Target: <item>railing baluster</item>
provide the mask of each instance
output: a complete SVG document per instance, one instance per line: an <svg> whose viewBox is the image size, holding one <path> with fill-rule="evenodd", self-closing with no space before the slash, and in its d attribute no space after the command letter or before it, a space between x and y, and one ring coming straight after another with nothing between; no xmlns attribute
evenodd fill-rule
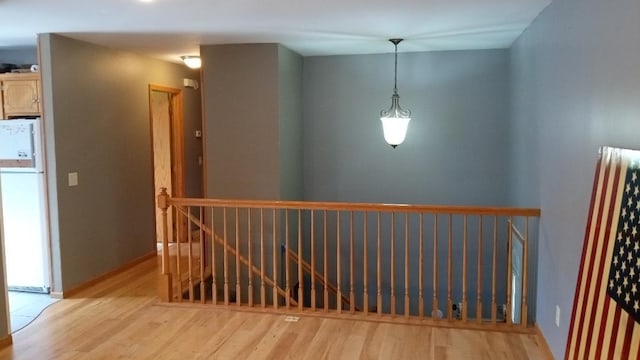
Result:
<svg viewBox="0 0 640 360"><path fill-rule="evenodd" d="M252 241L251 216L252 208L247 208L247 223L248 255L248 301L249 307L253 307L254 302L253 301L253 284L252 280L253 276L251 269L253 265L252 258Z"/></svg>
<svg viewBox="0 0 640 360"><path fill-rule="evenodd" d="M327 224L327 212L325 209L323 212L323 270L324 282L323 301L324 311L328 313L329 305L328 282L328 256L327 229L328 231Z"/></svg>
<svg viewBox="0 0 640 360"><path fill-rule="evenodd" d="M189 287L188 291L189 295L189 302L194 302L194 292L193 269L193 250L192 252L193 247L192 230L191 225L192 227L192 222L187 218L187 228L188 234L187 238L188 252L188 280ZM191 207L187 205L187 213L191 214ZM182 223L179 218L181 216L176 214L176 218L178 218L179 223Z"/></svg>
<svg viewBox="0 0 640 360"><path fill-rule="evenodd" d="M174 246L176 247L176 272L177 280L176 282L178 287L177 296L177 301L182 303L183 299L183 293L181 263L181 255L182 257L181 248L181 244L179 236L173 236L174 242ZM176 222L177 215L177 211L172 211L173 216L172 220ZM172 235L173 235L173 229L171 229Z"/></svg>
<svg viewBox="0 0 640 360"><path fill-rule="evenodd" d="M420 318L424 317L424 302L423 285L424 255L423 223L423 215L421 212L419 215L419 267L418 302L418 314Z"/></svg>
<svg viewBox="0 0 640 360"><path fill-rule="evenodd" d="M507 236L508 240L507 252L508 250L507 259L507 269L506 273L507 291L507 297L506 301L507 307L506 321L508 325L512 325L512 305L511 296L512 288L511 284L512 270L512 230L511 226L513 218L509 217L507 222L508 226L508 232Z"/></svg>
<svg viewBox="0 0 640 360"><path fill-rule="evenodd" d="M239 208L235 207L235 244L236 256L235 260L236 274L236 305L241 306L241 294L240 275L241 277L240 270L240 261L239 257L241 252L239 238L240 238L239 215Z"/></svg>
<svg viewBox="0 0 640 360"><path fill-rule="evenodd" d="M200 257L200 301L203 305L205 302L205 282L206 254L206 243L205 234L202 228L204 222L204 215L203 208L201 205L199 208L199 217L200 221L198 233L199 235Z"/></svg>
<svg viewBox="0 0 640 360"><path fill-rule="evenodd" d="M382 315L382 294L381 289L382 285L381 276L381 213L382 212L378 211L377 216L377 305L376 303L378 317Z"/></svg>
<svg viewBox="0 0 640 360"><path fill-rule="evenodd" d="M355 302L354 279L354 240L353 217L353 210L350 213L350 271L349 269L350 276L350 295L349 300L350 304L350 313L355 313Z"/></svg>
<svg viewBox="0 0 640 360"><path fill-rule="evenodd" d="M482 254L483 226L483 218L480 214L478 221L478 243L477 272L477 290L476 313L476 322L480 324L482 321Z"/></svg>
<svg viewBox="0 0 640 360"><path fill-rule="evenodd" d="M433 290L432 313L432 318L438 319L438 299L437 295L438 285L438 213L434 214L433 239Z"/></svg>
<svg viewBox="0 0 640 360"><path fill-rule="evenodd" d="M260 279L261 277L260 292L261 306L264 310L266 307L266 300L265 277L265 272L264 265L265 261L264 256L264 208L260 208L260 229L261 227L260 234Z"/></svg>
<svg viewBox="0 0 640 360"><path fill-rule="evenodd" d="M301 211L299 208L298 213L298 279L299 283L298 292L298 307L301 312L303 310L304 288L303 276L302 259L303 259L302 254L302 220ZM313 277L313 274L310 275Z"/></svg>
<svg viewBox="0 0 640 360"><path fill-rule="evenodd" d="M527 280L528 272L528 253L529 231L529 218L525 216L525 232L523 251L522 274L523 272L522 281L522 295L521 318L521 325L523 328L527 328L528 318L527 290L528 284L528 278Z"/></svg>
<svg viewBox="0 0 640 360"><path fill-rule="evenodd" d="M340 243L340 211L336 211L336 245L337 243L336 250L336 255L337 277L337 282L336 280L337 285L336 289L337 289L336 293L337 311L339 315L342 311L342 307L341 276L341 266Z"/></svg>
<svg viewBox="0 0 640 360"><path fill-rule="evenodd" d="M391 259L391 269L390 273L391 293L391 307L390 311L393 318L396 313L396 305L395 282L395 212L392 212L391 221L391 249L390 253Z"/></svg>
<svg viewBox="0 0 640 360"><path fill-rule="evenodd" d="M453 320L452 305L453 307L452 294L452 218L453 220L451 212L449 215L448 232L448 278L447 297L448 301L447 316L448 320Z"/></svg>
<svg viewBox="0 0 640 360"><path fill-rule="evenodd" d="M315 276L315 233L315 213L313 209L310 212L311 219L310 224L311 232L310 236L311 258L311 305L312 311L316 311L316 299Z"/></svg>
<svg viewBox="0 0 640 360"><path fill-rule="evenodd" d="M465 323L467 320L467 311L468 307L467 296L467 215L463 215L463 253L462 276L462 307L461 311L462 319Z"/></svg>
<svg viewBox="0 0 640 360"><path fill-rule="evenodd" d="M272 211L272 274L273 285L272 287L273 307L276 311L278 308L278 296L277 273L277 238L276 210L275 207Z"/></svg>
<svg viewBox="0 0 640 360"><path fill-rule="evenodd" d="M495 325L497 318L496 289L496 279L497 257L497 216L494 216L493 229L493 237L492 270L492 291L491 298L492 296L491 315L491 323Z"/></svg>
<svg viewBox="0 0 640 360"><path fill-rule="evenodd" d="M166 191L166 188L161 188L157 198L158 208L160 208L162 225L161 234L156 234L161 236L162 244L162 264L161 272L162 276L159 285L159 294L162 300L168 302L173 302L173 281L171 271L171 266L169 244L169 236L167 212L169 206L168 202L169 196Z"/></svg>
<svg viewBox="0 0 640 360"><path fill-rule="evenodd" d="M408 318L410 314L410 308L409 285L409 213L405 213L405 252L404 256L405 268L404 301L404 312L405 318Z"/></svg>
<svg viewBox="0 0 640 360"><path fill-rule="evenodd" d="M224 303L227 307L229 304L229 292L228 269L228 242L227 219L227 209L226 206L223 210L223 225L224 247L223 253L224 255L224 266L223 270L224 284Z"/></svg>
<svg viewBox="0 0 640 360"><path fill-rule="evenodd" d="M217 306L217 268L216 270L217 263L215 247L215 242L216 244L215 237L215 207L210 207L211 215L211 255L212 259L211 263L212 271L212 304Z"/></svg>
<svg viewBox="0 0 640 360"><path fill-rule="evenodd" d="M365 315L368 315L369 310L368 287L368 240L367 217L367 212L363 212L363 311Z"/></svg>
<svg viewBox="0 0 640 360"><path fill-rule="evenodd" d="M290 250L289 240L290 236L289 221L289 209L284 209L285 215L285 250L284 254L285 262L285 280L286 306L288 310L291 305L291 299L290 276L290 263L288 254Z"/></svg>
<svg viewBox="0 0 640 360"><path fill-rule="evenodd" d="M160 188L160 193L157 198L158 205L162 222L162 234L155 234L162 236L162 274L161 279L158 283L159 287L158 291L161 299L167 302L173 302L173 276L171 273L171 255L169 252L169 226L167 216L167 210L169 207L168 200L169 202L169 194L167 194L167 188Z"/></svg>

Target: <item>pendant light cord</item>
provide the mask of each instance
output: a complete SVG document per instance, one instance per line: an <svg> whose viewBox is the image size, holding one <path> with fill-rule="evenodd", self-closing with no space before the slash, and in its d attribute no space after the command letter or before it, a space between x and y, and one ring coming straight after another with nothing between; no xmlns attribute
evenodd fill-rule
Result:
<svg viewBox="0 0 640 360"><path fill-rule="evenodd" d="M397 94L397 48L398 44L396 43L394 44L395 48L395 58L394 77L394 94Z"/></svg>

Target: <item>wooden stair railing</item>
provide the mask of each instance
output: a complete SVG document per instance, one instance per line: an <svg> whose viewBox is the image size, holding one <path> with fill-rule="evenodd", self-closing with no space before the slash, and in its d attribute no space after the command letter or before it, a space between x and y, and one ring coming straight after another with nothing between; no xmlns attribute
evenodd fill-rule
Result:
<svg viewBox="0 0 640 360"><path fill-rule="evenodd" d="M160 295L164 301L171 302L171 275L167 241L166 210L174 206L177 215L188 221L189 235L192 224L201 231L200 246L206 250L200 258L200 271L211 269L213 305L217 298L216 288L224 286L225 304L229 305L229 287L236 286L236 304L253 306L253 293L259 292L261 305L265 309L265 286L272 287L273 307L267 306L275 312L319 313L323 316L360 318L383 321L480 328L505 329L509 331L528 331L527 308L534 299L527 284L528 255L530 220L540 217L540 209L524 208L280 201L171 198L164 190L158 197L158 204L163 214L162 277ZM514 294L512 287L511 264L522 266L522 276ZM513 300L522 309L520 319L512 319ZM512 256L522 257L522 264L513 262ZM298 283L297 300L293 296L293 286ZM514 242L518 247L522 242L522 250L512 251ZM521 234L513 224L523 225Z"/></svg>
<svg viewBox="0 0 640 360"><path fill-rule="evenodd" d="M226 244L226 249L230 252L232 256L237 256L237 258L255 274L260 276L262 275L261 270L254 265L249 266L250 263L247 258L237 253L236 249L230 245L221 237L216 234L199 219L193 215L188 213L182 206L176 206L176 210L182 215L187 217L191 223L195 224L208 235L213 237L217 243L223 246ZM274 281L267 276L264 276L265 284L271 287L277 287L277 294L286 298L289 295L283 289L276 285ZM225 304L228 305L229 301L228 290L225 290ZM297 303L294 299L290 297L289 301L295 306Z"/></svg>

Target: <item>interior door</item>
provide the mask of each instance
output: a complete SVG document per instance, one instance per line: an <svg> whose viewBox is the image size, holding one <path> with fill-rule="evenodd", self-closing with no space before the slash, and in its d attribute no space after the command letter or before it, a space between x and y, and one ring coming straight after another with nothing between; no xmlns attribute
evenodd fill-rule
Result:
<svg viewBox="0 0 640 360"><path fill-rule="evenodd" d="M151 85L149 89L150 115L151 119L155 196L159 193L161 188L166 188L169 194L174 197L180 197L184 195L183 166L182 94L181 90ZM169 242L175 241L176 236L180 237L182 232L180 224L176 224L174 219L175 213L170 211L167 215L169 234ZM157 206L157 198L155 205L156 221L156 242L162 242L162 220L161 213Z"/></svg>

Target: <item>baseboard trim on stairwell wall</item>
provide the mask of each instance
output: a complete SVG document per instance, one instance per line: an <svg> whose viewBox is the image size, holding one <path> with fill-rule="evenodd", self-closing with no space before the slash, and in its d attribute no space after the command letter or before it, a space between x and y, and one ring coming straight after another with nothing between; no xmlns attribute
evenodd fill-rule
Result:
<svg viewBox="0 0 640 360"><path fill-rule="evenodd" d="M157 252L156 250L134 259L114 269L100 275L69 289L61 292L51 292L51 298L67 299L88 288L94 285L117 275L133 267L157 256Z"/></svg>
<svg viewBox="0 0 640 360"><path fill-rule="evenodd" d="M5 338L0 339L0 349L10 346L13 344L12 337L12 335L10 334L4 337Z"/></svg>
<svg viewBox="0 0 640 360"><path fill-rule="evenodd" d="M548 345L547 341L537 323L536 323L534 327L536 335L540 339L541 343L539 344L541 347L544 353L547 355L548 359L553 359L555 358Z"/></svg>

